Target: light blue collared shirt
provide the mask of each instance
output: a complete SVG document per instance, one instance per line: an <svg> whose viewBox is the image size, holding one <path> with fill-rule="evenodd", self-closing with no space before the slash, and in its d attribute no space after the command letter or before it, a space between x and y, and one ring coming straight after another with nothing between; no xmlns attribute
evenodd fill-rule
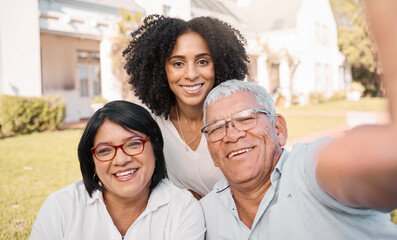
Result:
<svg viewBox="0 0 397 240"><path fill-rule="evenodd" d="M229 186L225 178L221 179L210 193L200 201L204 211L207 231L206 236L208 240L231 239L242 240L249 239L284 240L288 239L317 240L337 240L366 239L370 240L379 239L397 239L397 226L391 222L389 214L371 210L357 209L346 206L336 200L322 190L317 183L315 175L316 162L316 156L320 146L330 141L330 138L322 138L312 142L295 145L289 154L285 149L270 178L272 184L261 201L251 229L246 226L239 218L237 209Z"/></svg>

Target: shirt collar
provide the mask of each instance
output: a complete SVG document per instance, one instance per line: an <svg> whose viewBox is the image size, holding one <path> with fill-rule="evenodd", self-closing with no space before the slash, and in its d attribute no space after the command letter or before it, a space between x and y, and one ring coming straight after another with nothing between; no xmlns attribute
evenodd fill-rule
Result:
<svg viewBox="0 0 397 240"><path fill-rule="evenodd" d="M103 194L102 191L101 191L97 189L93 192L91 198L89 195L87 191L85 191L86 193L87 198L86 203L88 205L92 204L97 201L102 202L104 204Z"/></svg>
<svg viewBox="0 0 397 240"><path fill-rule="evenodd" d="M167 179L163 179L151 192L149 198L147 206L145 212L149 212L154 211L160 207L166 204L170 201L170 196L168 191L166 182L168 182L168 180ZM86 204L88 205L92 204L97 201L101 202L104 204L103 194L101 190L96 190L92 193L92 197L89 197L89 195L87 191L86 192L87 197Z"/></svg>
<svg viewBox="0 0 397 240"><path fill-rule="evenodd" d="M270 179L272 183L272 184L279 179L282 173L283 166L285 162L288 157L289 154L287 150L284 149L286 148L282 148L282 154L279 159L276 165L274 170L271 175Z"/></svg>
<svg viewBox="0 0 397 240"><path fill-rule="evenodd" d="M167 187L169 181L168 179L164 179L151 191L147 207L147 209L145 210L154 211L160 207L169 203L171 198L169 193Z"/></svg>

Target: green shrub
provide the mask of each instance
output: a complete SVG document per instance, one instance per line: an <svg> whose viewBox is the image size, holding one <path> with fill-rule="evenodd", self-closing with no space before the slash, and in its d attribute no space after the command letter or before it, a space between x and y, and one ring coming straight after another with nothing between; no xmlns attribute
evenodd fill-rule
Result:
<svg viewBox="0 0 397 240"><path fill-rule="evenodd" d="M354 81L351 83L350 90L353 91L360 92L361 96L364 93L365 89L365 88L360 82Z"/></svg>
<svg viewBox="0 0 397 240"><path fill-rule="evenodd" d="M92 101L93 104L104 104L108 103L108 100L103 97L102 95L97 95L99 96L95 96Z"/></svg>
<svg viewBox="0 0 397 240"><path fill-rule="evenodd" d="M391 221L397 225L397 210L394 210L391 214Z"/></svg>
<svg viewBox="0 0 397 240"><path fill-rule="evenodd" d="M333 101L346 100L346 94L345 90L337 90L339 91L335 91L329 100L329 101Z"/></svg>
<svg viewBox="0 0 397 240"><path fill-rule="evenodd" d="M20 133L30 133L35 131L54 130L60 127L65 117L65 102L61 97L55 96L29 97L14 96L4 95L0 95L0 126L3 133L13 134Z"/></svg>
<svg viewBox="0 0 397 240"><path fill-rule="evenodd" d="M311 92L309 95L309 100L311 104L323 103L327 101L328 100L324 93L320 92Z"/></svg>

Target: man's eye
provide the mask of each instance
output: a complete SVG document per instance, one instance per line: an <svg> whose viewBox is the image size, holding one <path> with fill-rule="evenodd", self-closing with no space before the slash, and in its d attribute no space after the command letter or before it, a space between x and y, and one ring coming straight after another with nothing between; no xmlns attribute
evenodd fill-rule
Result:
<svg viewBox="0 0 397 240"><path fill-rule="evenodd" d="M256 119L255 118L254 116L243 116L245 117L241 117L234 119L234 122L241 123L247 123L252 121Z"/></svg>
<svg viewBox="0 0 397 240"><path fill-rule="evenodd" d="M221 130L223 127L223 125L218 125L214 126L210 127L212 128L208 128L208 134L212 134L217 132Z"/></svg>

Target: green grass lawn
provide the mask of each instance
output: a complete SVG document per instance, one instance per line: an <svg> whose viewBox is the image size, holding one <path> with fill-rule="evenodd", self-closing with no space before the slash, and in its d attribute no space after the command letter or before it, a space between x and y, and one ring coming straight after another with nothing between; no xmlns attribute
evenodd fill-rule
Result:
<svg viewBox="0 0 397 240"><path fill-rule="evenodd" d="M48 195L68 185L81 178L77 153L77 146L83 130L65 130L60 131L37 133L26 135L22 135L0 139L0 186L0 239L27 239L36 216L43 202ZM289 129L289 136L292 138L322 130L339 126L345 123L346 110L375 111L385 111L385 101L381 99L365 99L359 102L335 102L302 107L294 106L277 110L286 117ZM397 216L395 212L393 221L397 224Z"/></svg>
<svg viewBox="0 0 397 240"><path fill-rule="evenodd" d="M81 130L69 130L65 131L60 131L37 133L0 139L0 184L0 239L27 239L30 233L31 228L35 218L43 202L48 195L65 186L68 185L81 178L78 159L77 158L77 147L81 134Z"/></svg>
<svg viewBox="0 0 397 240"><path fill-rule="evenodd" d="M302 106L291 106L287 108L277 108L277 112L283 115L287 121L288 131L288 138L292 139L311 133L333 128L347 124L346 123L346 116L348 111L380 112L385 112L387 107L385 99L381 98L365 98L358 101L335 101L324 103Z"/></svg>

